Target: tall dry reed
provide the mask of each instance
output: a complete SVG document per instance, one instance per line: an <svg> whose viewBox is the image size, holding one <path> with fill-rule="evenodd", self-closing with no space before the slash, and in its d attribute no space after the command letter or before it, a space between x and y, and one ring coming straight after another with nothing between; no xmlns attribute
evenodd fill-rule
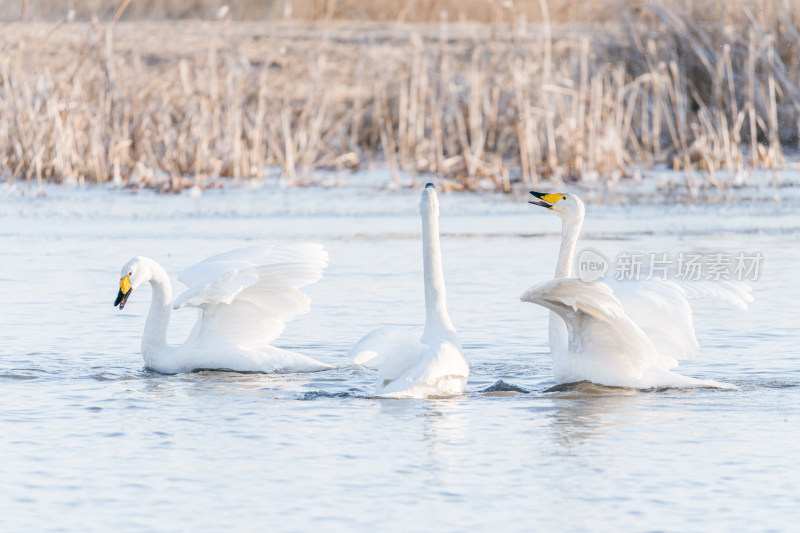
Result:
<svg viewBox="0 0 800 533"><path fill-rule="evenodd" d="M687 183L725 186L742 168L782 166L785 146L797 146L800 115L800 60L797 46L800 17L785 0L775 0L755 15L747 10L699 15L690 7L634 4L622 11L617 24L590 27L532 24L519 17L511 24L288 23L168 22L8 24L0 35L0 168L6 179L114 183L179 190L192 184L213 185L219 177L260 178L276 167L287 184L305 184L315 168L354 169L380 163L398 173L439 172L452 187L510 189L515 183L534 184L540 179L613 180L637 174L639 166L664 163L687 171ZM546 22L548 2L537 3Z"/></svg>

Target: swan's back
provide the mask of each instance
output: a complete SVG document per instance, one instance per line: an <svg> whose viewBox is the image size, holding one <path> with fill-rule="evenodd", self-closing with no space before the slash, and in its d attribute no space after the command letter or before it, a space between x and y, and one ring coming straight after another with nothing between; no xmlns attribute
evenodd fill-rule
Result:
<svg viewBox="0 0 800 533"><path fill-rule="evenodd" d="M350 350L348 357L353 363L377 370L379 374L379 382L392 380L417 363L420 354L421 344L418 337L409 328L398 326L384 326L373 331L364 337Z"/></svg>
<svg viewBox="0 0 800 533"><path fill-rule="evenodd" d="M423 398L431 396L446 396L463 392L469 375L469 368L459 347L448 341L442 341L431 344L422 344L415 364L393 379L385 379L379 382L376 390L377 394L385 397L408 398Z"/></svg>

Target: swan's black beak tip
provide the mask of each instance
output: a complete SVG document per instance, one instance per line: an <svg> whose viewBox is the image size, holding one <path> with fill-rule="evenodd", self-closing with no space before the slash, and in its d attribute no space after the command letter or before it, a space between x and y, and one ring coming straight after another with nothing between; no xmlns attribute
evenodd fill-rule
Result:
<svg viewBox="0 0 800 533"><path fill-rule="evenodd" d="M528 203L550 209L552 209L554 203L563 196L554 194L538 192L539 191L530 191L528 192L538 200L529 200Z"/></svg>
<svg viewBox="0 0 800 533"><path fill-rule="evenodd" d="M122 310L126 303L128 298L132 291L130 288L127 292L123 293L120 289L114 303L114 307L119 306L119 309Z"/></svg>
<svg viewBox="0 0 800 533"><path fill-rule="evenodd" d="M426 189L431 188L435 189L435 185L433 183L429 182L425 184L425 187Z"/></svg>

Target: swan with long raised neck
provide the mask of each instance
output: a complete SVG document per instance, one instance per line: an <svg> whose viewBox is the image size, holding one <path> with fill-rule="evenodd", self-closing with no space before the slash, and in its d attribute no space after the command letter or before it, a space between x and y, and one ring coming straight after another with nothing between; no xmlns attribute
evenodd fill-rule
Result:
<svg viewBox="0 0 800 533"><path fill-rule="evenodd" d="M374 331L359 341L349 353L354 363L377 369L379 375L375 394L386 397L409 397L418 398L458 394L463 392L469 375L469 368L463 356L460 341L447 311L446 294L439 234L439 203L434 184L428 183L422 193L420 203L422 227L425 308L426 312L424 329L421 338L410 329L394 326L387 326Z"/></svg>

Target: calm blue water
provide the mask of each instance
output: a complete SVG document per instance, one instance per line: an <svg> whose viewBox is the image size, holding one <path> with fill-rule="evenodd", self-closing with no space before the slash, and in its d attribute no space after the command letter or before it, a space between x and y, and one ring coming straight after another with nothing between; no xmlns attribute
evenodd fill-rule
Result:
<svg viewBox="0 0 800 533"><path fill-rule="evenodd" d="M740 390L638 391L588 386L552 393L546 310L518 301L524 288L553 276L560 226L558 218L517 198L494 195L441 195L442 244L450 314L459 331L472 372L465 396L443 400L384 400L371 398L375 374L348 365L347 350L364 334L386 323L421 325L424 317L418 191L385 192L365 188L218 190L197 198L99 190L49 188L44 199L7 193L0 204L0 531L328 531L603 530L628 531L793 530L800 519L800 362L797 302L800 298L800 211L797 200L682 203L618 200L604 204L589 199L583 243L612 256L621 250L763 252L762 278L752 284L756 300L747 311L704 305L696 307L696 328L702 350L696 359L681 364L680 373L736 384ZM168 376L143 371L139 342L149 302L149 288L138 290L122 312L113 307L120 266L136 254L155 258L172 274L212 254L244 245L297 239L324 242L332 260L323 280L305 290L313 299L312 312L290 324L278 343L339 367L335 370L307 375L267 375L207 372ZM176 343L190 330L194 312L175 313L171 336ZM480 393L500 379L530 392Z"/></svg>

